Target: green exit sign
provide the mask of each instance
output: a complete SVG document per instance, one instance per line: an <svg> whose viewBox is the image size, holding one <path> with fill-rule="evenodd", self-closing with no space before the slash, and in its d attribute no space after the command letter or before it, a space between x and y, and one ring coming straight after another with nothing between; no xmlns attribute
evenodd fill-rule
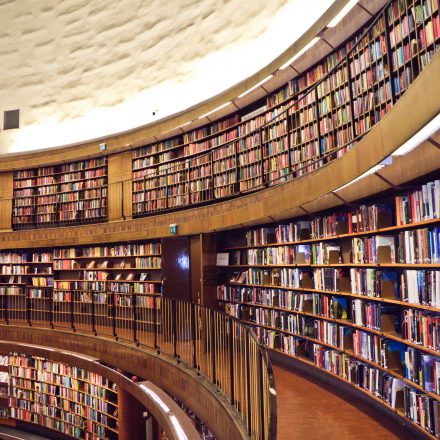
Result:
<svg viewBox="0 0 440 440"><path fill-rule="evenodd" d="M170 224L170 231L171 235L176 235L177 233L177 224Z"/></svg>

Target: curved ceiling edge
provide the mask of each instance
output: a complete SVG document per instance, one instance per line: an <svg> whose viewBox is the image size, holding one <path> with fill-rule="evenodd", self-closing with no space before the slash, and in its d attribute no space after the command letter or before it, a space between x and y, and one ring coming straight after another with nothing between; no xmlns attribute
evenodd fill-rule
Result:
<svg viewBox="0 0 440 440"><path fill-rule="evenodd" d="M163 237L169 236L169 224L176 223L179 227L179 234L188 235L261 223L270 222L276 219L288 218L338 205L342 203L332 192L359 176L383 160L440 112L440 78L438 74L440 70L440 55L436 54L430 65L424 70L390 112L349 152L344 156L311 173L284 184L245 196L208 206L138 219L99 224L91 226L79 226L51 229L8 232L0 232L0 248L56 246ZM433 146L423 146L412 153L394 160L393 165L387 167L390 179L398 184L439 169L440 150ZM347 190L351 200L362 197L367 187L364 180ZM387 188L372 181L370 195ZM309 203L309 209L303 209Z"/></svg>
<svg viewBox="0 0 440 440"><path fill-rule="evenodd" d="M158 136L192 120L196 120L202 115L210 112L223 104L232 100L271 74L275 71L301 49L326 27L329 22L339 13L348 2L348 0L336 0L305 33L282 54L261 70L245 80L219 94L184 111L150 124L125 132L72 145L40 150L32 153L12 154L0 156L0 172L14 169L35 167L43 165L78 160L92 156L95 157L100 155L99 148L99 143L104 141L107 145L106 155L126 150L153 141L154 136Z"/></svg>
<svg viewBox="0 0 440 440"><path fill-rule="evenodd" d="M221 396L208 384L207 380L186 369L180 364L172 362L165 357L150 353L135 346L108 339L63 331L56 331L32 327L9 326L0 325L0 338L12 343L18 343L31 344L79 353L96 358L105 363L151 381L157 386L183 402L200 417L217 438L243 439L247 437L247 431L244 425L227 400ZM138 393L134 397L139 398ZM195 388L198 392L194 393Z"/></svg>

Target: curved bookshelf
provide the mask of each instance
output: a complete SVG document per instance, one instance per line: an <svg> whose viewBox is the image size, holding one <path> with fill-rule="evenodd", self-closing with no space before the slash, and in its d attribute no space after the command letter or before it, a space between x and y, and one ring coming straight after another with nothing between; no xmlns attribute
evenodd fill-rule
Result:
<svg viewBox="0 0 440 440"><path fill-rule="evenodd" d="M142 217L157 213L177 210L225 200L294 179L344 155L383 118L434 56L440 37L438 0L416 1L405 7L402 2L395 0L387 3L364 30L359 32L322 61L272 94L262 103L256 102L243 112L172 138L133 150L131 179L119 180L112 179L112 186L120 185L129 205L123 208L124 216ZM37 195L29 193L15 209L23 218L21 223L19 216L13 223L15 229L40 227L105 220L106 212L95 212L94 197L85 197L81 202L64 200L62 191L48 206L73 207L69 212L55 219L55 208L45 216L29 202L37 199ZM100 193L101 203L106 198L106 193ZM125 194L131 185L131 195Z"/></svg>
<svg viewBox="0 0 440 440"><path fill-rule="evenodd" d="M268 348L295 358L353 385L400 416L429 438L438 438L440 426L440 226L440 180L434 180L412 191L353 207L349 210L324 213L319 216L299 218L292 222L227 233L219 236L220 280L218 295L220 305L228 313L254 328L261 343Z"/></svg>
<svg viewBox="0 0 440 440"><path fill-rule="evenodd" d="M100 375L62 363L50 361L40 357L24 355L17 353L9 353L8 357L9 389L8 394L9 418L16 419L27 423L39 425L61 432L72 438L95 439L103 438L110 439L118 439L118 398L117 385L110 382Z"/></svg>
<svg viewBox="0 0 440 440"><path fill-rule="evenodd" d="M133 216L137 217L230 198L283 182L305 174L345 154L384 117L433 56L440 33L437 1L415 2L405 8L402 2L390 1L376 16L368 26L319 63L268 97L266 103L255 104L258 108L247 113L232 116L217 123L197 129L174 138L133 150Z"/></svg>

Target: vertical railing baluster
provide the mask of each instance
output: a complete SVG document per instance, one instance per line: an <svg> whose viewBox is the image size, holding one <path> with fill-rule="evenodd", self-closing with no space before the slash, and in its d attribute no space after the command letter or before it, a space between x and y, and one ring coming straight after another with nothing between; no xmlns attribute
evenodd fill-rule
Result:
<svg viewBox="0 0 440 440"><path fill-rule="evenodd" d="M211 349L212 371L212 381L215 385L217 384L216 375L216 342L215 323L215 314L213 311L211 314L211 328L212 342Z"/></svg>
<svg viewBox="0 0 440 440"><path fill-rule="evenodd" d="M50 297L49 300L49 324L52 328L52 329L54 328L53 317L53 309L54 305L53 296L53 290L51 291L49 290ZM48 289L44 289L44 295L47 295L48 293Z"/></svg>
<svg viewBox="0 0 440 440"><path fill-rule="evenodd" d="M249 336L250 338L248 331L245 334L245 352L246 374L246 384L247 406L247 424L249 437L252 433L251 420L252 411L251 402L251 387L250 372L249 345Z"/></svg>
<svg viewBox="0 0 440 440"><path fill-rule="evenodd" d="M132 293L132 301L133 315L133 319L132 323L133 327L133 340L138 346L139 344L139 343L137 339L137 315L136 298L136 294L134 293Z"/></svg>
<svg viewBox="0 0 440 440"><path fill-rule="evenodd" d="M155 351L157 348L157 329L158 325L157 318L157 302L158 298L154 295L153 298L153 347Z"/></svg>
<svg viewBox="0 0 440 440"><path fill-rule="evenodd" d="M234 364L234 354L233 331L233 322L232 318L228 317L229 329L229 354L230 360L229 364L230 382L230 400L231 406L235 404L235 387Z"/></svg>
<svg viewBox="0 0 440 440"><path fill-rule="evenodd" d="M4 300L4 304L5 318L6 323L9 324L9 320L8 305L9 300L8 299L8 295L6 290L5 288L5 292L3 296Z"/></svg>
<svg viewBox="0 0 440 440"><path fill-rule="evenodd" d="M172 298L171 303L172 311L172 329L173 349L173 356L174 358L178 358L177 351L177 338L176 317L176 300Z"/></svg>
<svg viewBox="0 0 440 440"><path fill-rule="evenodd" d="M33 325L32 324L31 321L31 303L30 292L30 288L26 287L25 286L26 298L26 318L28 322L29 326Z"/></svg>
<svg viewBox="0 0 440 440"><path fill-rule="evenodd" d="M91 319L92 332L96 335L97 335L96 329L95 314L95 292L92 291L91 294L91 300L92 298L91 306L91 310L92 314Z"/></svg>
<svg viewBox="0 0 440 440"><path fill-rule="evenodd" d="M264 440L265 428L265 416L264 397L264 393L263 362L263 358L261 350L257 350L258 368L258 381L259 389L260 423L260 438Z"/></svg>
<svg viewBox="0 0 440 440"><path fill-rule="evenodd" d="M197 369L197 357L196 352L197 348L196 335L196 315L195 310L196 304L191 302L190 306L191 318L191 327L192 349L192 365L194 369Z"/></svg>
<svg viewBox="0 0 440 440"><path fill-rule="evenodd" d="M74 301L73 301L75 293L77 294L80 292L76 291L73 291L75 292L71 292L70 299L70 314L71 328L75 331L74 313Z"/></svg>

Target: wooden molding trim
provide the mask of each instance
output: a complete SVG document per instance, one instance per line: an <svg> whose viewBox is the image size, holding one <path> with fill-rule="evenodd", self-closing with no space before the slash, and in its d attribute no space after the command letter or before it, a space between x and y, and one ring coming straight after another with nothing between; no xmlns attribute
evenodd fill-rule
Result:
<svg viewBox="0 0 440 440"><path fill-rule="evenodd" d="M75 245L156 238L169 236L169 224L178 224L179 235L190 235L278 221L340 205L345 201L351 201L372 195L390 188L388 183L374 174L340 191L335 196L334 191L357 177L383 160L440 112L440 75L440 56L438 52L427 68L422 72L395 106L355 147L344 156L306 175L289 182L245 196L203 207L138 219L99 224L39 230L0 232L0 249ZM393 160L393 164L380 171L380 175L396 186L440 169L440 150L428 140L411 153ZM431 136L435 140L440 141L436 136Z"/></svg>
<svg viewBox="0 0 440 440"><path fill-rule="evenodd" d="M138 347L133 344L66 331L8 325L0 325L0 348L9 351L20 351L20 347L34 345L24 352L48 357L56 361L72 362L82 368L91 369L119 384L143 404L148 404L145 394L138 385L128 380L124 381L117 372L96 362L97 358L106 364L129 372L152 382L158 387L185 403L208 427L216 438L236 440L248 438L246 429L239 415L225 398L218 393L208 381L191 370L164 355L158 355L147 349ZM157 409L151 408L151 402L149 408L160 423L165 423L164 417ZM81 353L82 357L75 356L68 352ZM201 438L192 436L188 439ZM170 438L178 440L175 436ZM185 429L190 427L185 424Z"/></svg>

